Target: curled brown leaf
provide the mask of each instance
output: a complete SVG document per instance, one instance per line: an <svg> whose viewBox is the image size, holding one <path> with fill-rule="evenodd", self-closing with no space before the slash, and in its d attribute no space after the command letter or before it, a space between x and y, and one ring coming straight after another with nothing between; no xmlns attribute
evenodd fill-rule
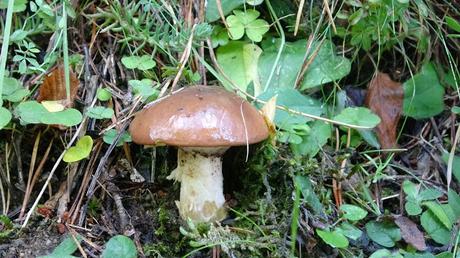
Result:
<svg viewBox="0 0 460 258"><path fill-rule="evenodd" d="M379 72L375 76L369 84L367 93L365 103L370 109L380 117L381 122L375 129L378 138L382 149L388 149L397 147L397 127L401 114L403 102L403 89L401 83L393 81L388 74Z"/></svg>

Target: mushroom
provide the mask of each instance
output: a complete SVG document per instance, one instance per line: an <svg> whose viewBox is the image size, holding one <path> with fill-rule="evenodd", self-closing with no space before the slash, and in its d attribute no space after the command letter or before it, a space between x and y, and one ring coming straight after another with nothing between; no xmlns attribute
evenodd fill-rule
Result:
<svg viewBox="0 0 460 258"><path fill-rule="evenodd" d="M267 125L262 115L244 99L220 87L206 86L191 86L161 100L140 112L131 123L130 130L134 143L149 145L169 145L178 147L178 165L167 178L181 182L180 200L175 202L183 219L189 218L195 222L213 222L223 220L226 216L225 200L223 192L222 156L230 146L243 146L262 141L268 137L269 133Z"/></svg>

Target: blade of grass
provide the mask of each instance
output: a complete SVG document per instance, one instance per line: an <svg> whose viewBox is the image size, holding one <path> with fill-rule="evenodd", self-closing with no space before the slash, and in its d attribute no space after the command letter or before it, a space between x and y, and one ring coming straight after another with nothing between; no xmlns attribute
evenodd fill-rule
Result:
<svg viewBox="0 0 460 258"><path fill-rule="evenodd" d="M66 5L66 1L63 1L63 6L62 4L63 12L62 10L63 15L62 19L63 25L62 29L63 37L62 45L63 49L64 69L66 94L67 98L67 102L69 103L71 102L70 95L70 70L69 63L68 48L67 27L67 20Z"/></svg>
<svg viewBox="0 0 460 258"><path fill-rule="evenodd" d="M6 18L5 27L3 35L3 38L0 61L0 107L3 105L2 94L3 85L5 73L8 50L10 34L11 30L12 18L14 4L14 0L9 0L8 2Z"/></svg>
<svg viewBox="0 0 460 258"><path fill-rule="evenodd" d="M300 195L301 191L300 186L296 182L294 179L295 195L295 199L293 205L292 217L291 224L291 257L295 257L294 256L296 248L296 243L298 227L298 221L300 210Z"/></svg>

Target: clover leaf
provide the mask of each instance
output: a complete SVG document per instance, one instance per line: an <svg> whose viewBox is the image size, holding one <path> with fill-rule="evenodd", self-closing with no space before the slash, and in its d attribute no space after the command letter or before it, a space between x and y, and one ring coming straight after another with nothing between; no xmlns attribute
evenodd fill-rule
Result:
<svg viewBox="0 0 460 258"><path fill-rule="evenodd" d="M240 39L246 34L251 41L259 42L262 40L262 36L269 30L269 24L265 20L261 19L257 19L261 13L255 10L250 9L245 11L237 10L233 11L234 15L228 16L226 20L228 26L229 34L230 38L234 40Z"/></svg>

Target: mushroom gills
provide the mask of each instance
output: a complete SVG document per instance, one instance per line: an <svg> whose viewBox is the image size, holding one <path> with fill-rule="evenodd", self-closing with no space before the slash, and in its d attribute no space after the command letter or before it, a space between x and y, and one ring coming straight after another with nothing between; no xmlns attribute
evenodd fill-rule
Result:
<svg viewBox="0 0 460 258"><path fill-rule="evenodd" d="M229 147L186 147L178 149L178 165L166 179L173 179L181 183L180 196L180 201L175 201L182 219L190 218L193 222L209 222L220 221L226 217L225 200L223 193L222 156L222 155Z"/></svg>

